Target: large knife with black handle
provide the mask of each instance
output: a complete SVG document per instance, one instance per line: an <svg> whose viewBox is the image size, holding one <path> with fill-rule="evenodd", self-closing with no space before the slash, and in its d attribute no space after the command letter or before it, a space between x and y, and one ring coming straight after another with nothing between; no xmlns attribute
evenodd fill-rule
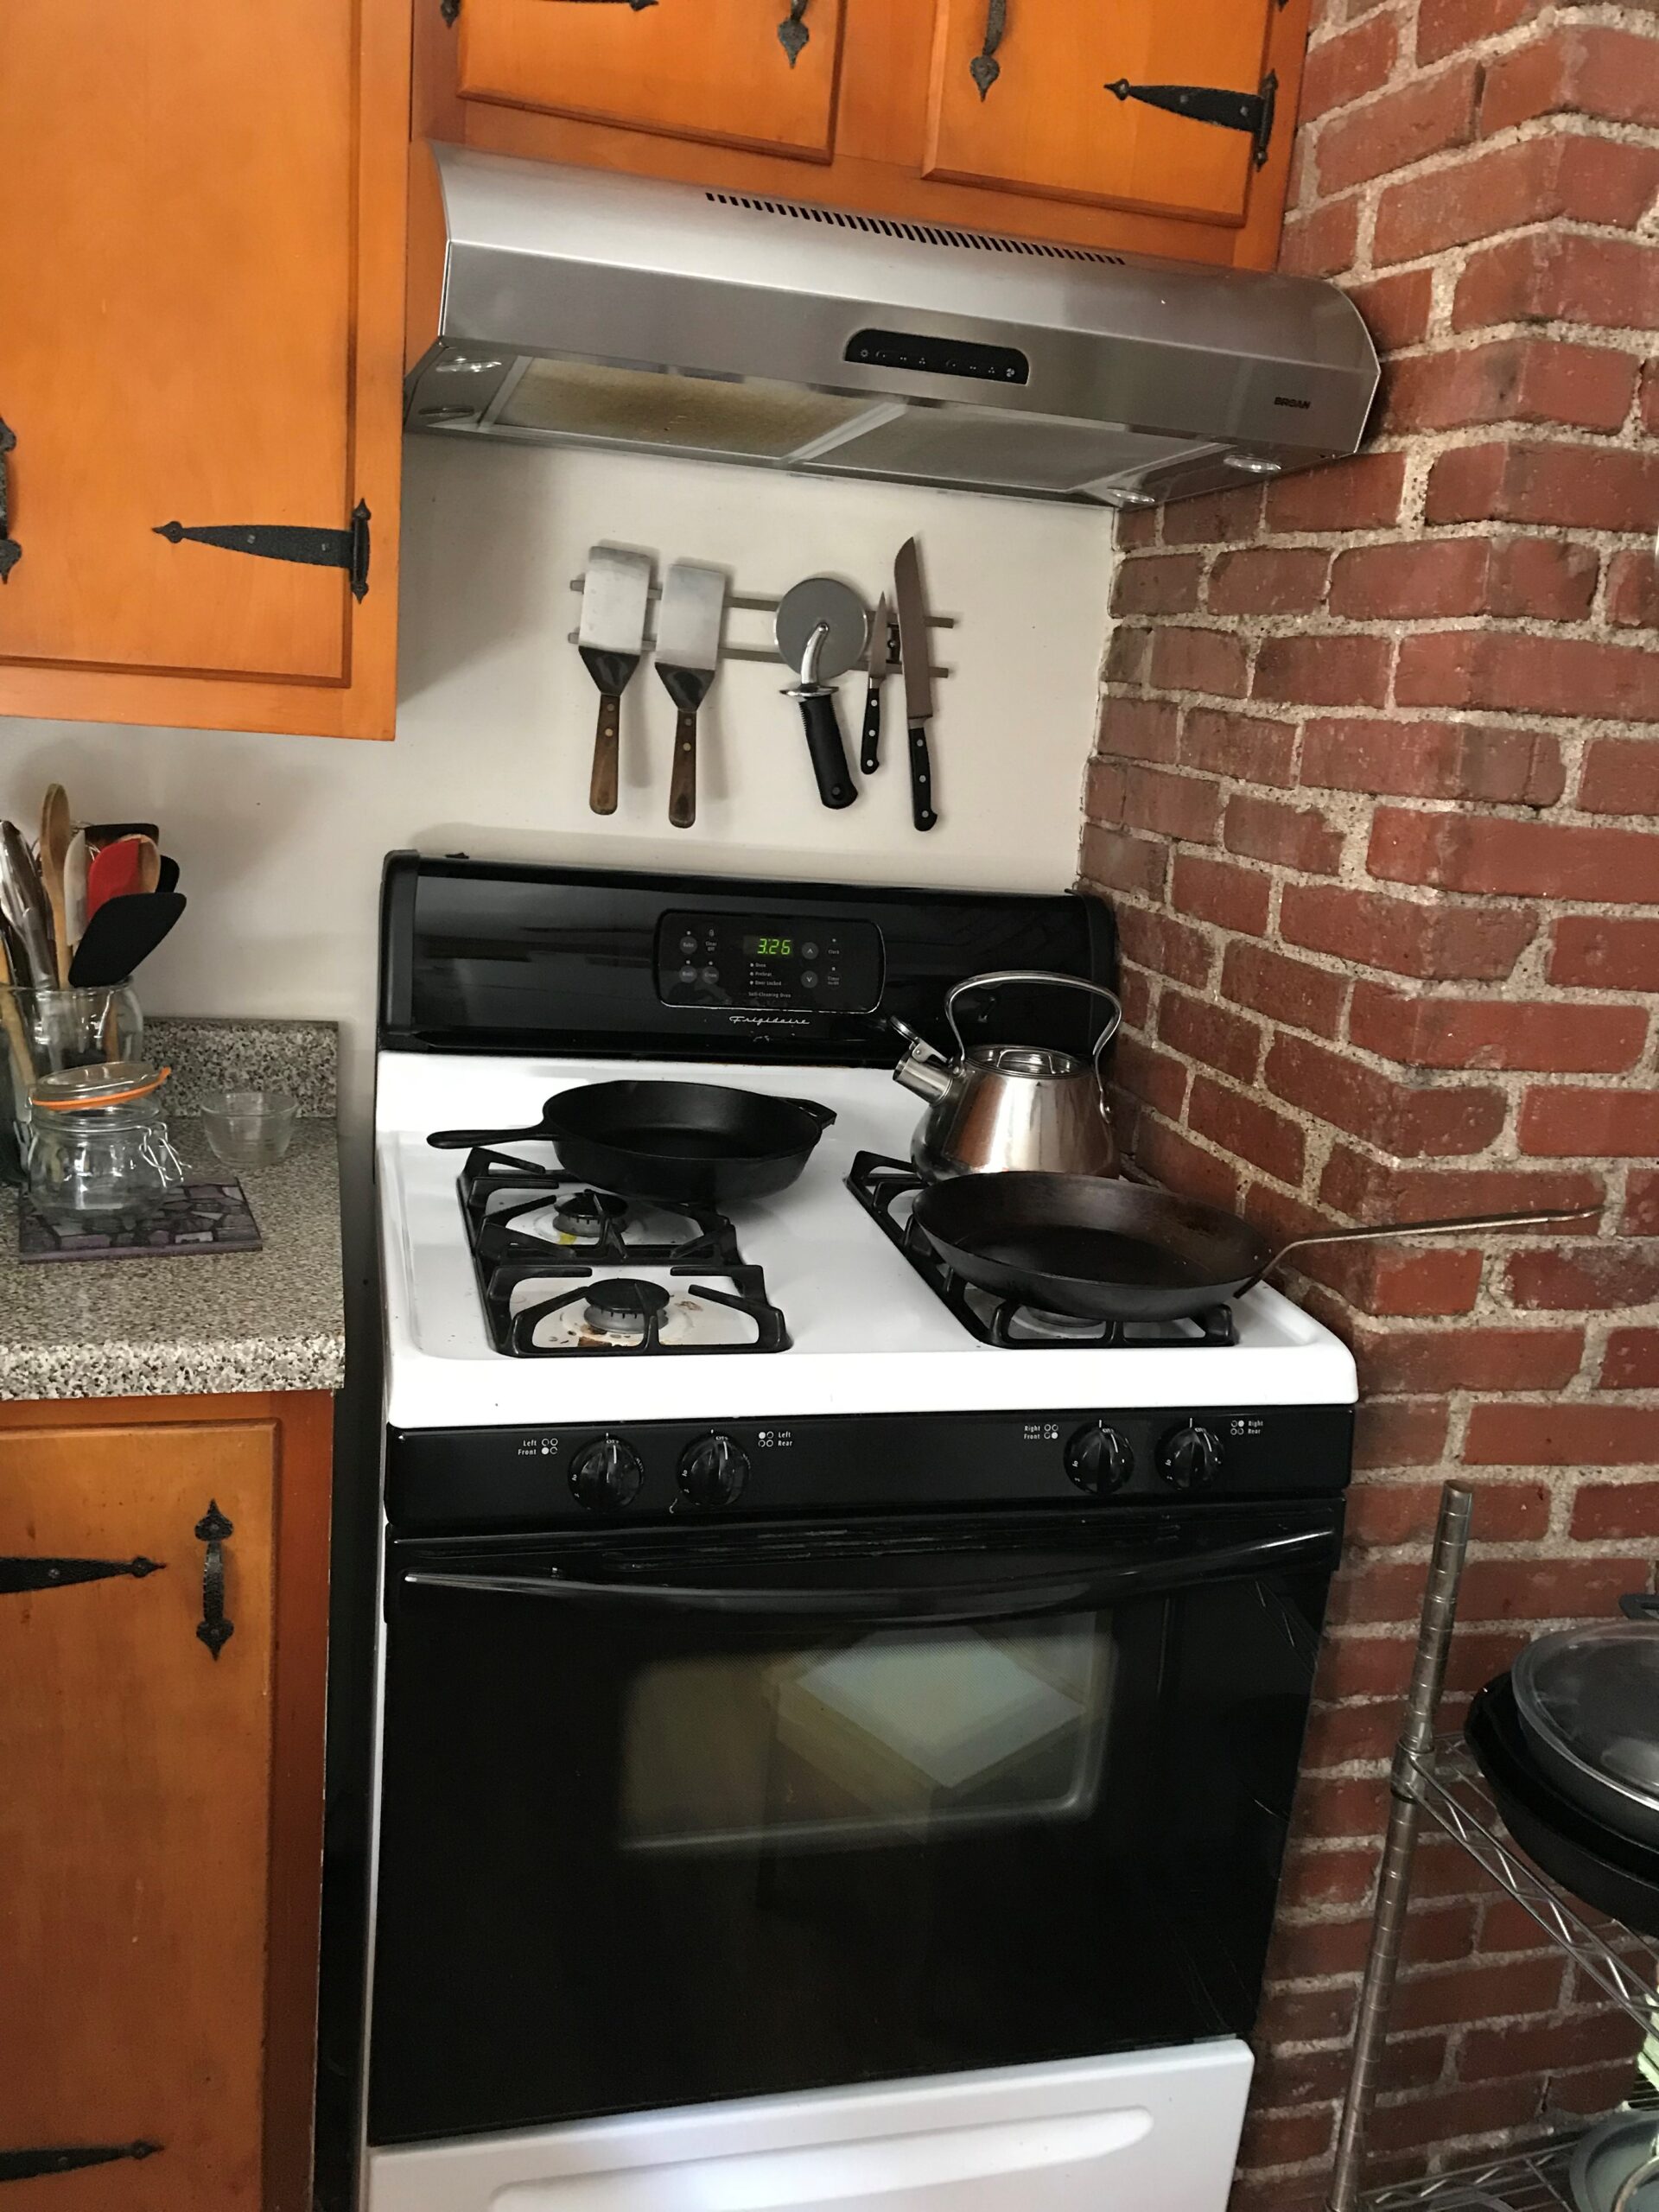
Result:
<svg viewBox="0 0 1659 2212"><path fill-rule="evenodd" d="M930 637L917 541L912 537L900 549L895 563L894 603L899 625L900 658L906 696L913 824L918 831L930 831L936 824L928 726L934 714Z"/></svg>

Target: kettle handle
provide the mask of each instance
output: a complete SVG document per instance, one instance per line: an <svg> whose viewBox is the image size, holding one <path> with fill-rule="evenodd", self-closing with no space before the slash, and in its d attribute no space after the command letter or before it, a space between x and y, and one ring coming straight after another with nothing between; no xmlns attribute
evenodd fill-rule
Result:
<svg viewBox="0 0 1659 2212"><path fill-rule="evenodd" d="M1112 1010L1092 1050L1097 1080L1102 1080L1101 1057L1122 1025L1122 1011L1120 1001L1112 991L1090 981L1047 971L995 971L970 977L953 987L946 995L944 1004L947 1021L956 1042L959 1057L966 1055L967 1048L955 1015L955 1001L968 992L1014 983L1045 983L1080 990L1106 1001Z"/></svg>

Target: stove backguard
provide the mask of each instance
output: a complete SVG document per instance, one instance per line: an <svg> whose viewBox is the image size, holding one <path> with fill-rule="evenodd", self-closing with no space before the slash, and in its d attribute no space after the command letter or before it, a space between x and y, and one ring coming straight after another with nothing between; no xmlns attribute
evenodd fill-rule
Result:
<svg viewBox="0 0 1659 2212"><path fill-rule="evenodd" d="M1110 909L1084 895L1027 896L504 865L399 852L387 861L383 889L379 1044L387 1049L702 1059L741 1065L886 1065L899 1056L887 1018L898 1016L944 1050L950 1041L943 1014L944 992L970 975L1007 969L1040 969L1114 986L1116 944ZM1048 1045L1083 1054L1091 1037L1090 1006L1078 994L1024 985L963 1002L966 1041Z"/></svg>

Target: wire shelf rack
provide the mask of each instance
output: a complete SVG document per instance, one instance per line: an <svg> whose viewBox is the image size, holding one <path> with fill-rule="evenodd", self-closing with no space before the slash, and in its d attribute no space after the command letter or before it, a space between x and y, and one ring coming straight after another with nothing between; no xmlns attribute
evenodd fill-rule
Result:
<svg viewBox="0 0 1659 2212"><path fill-rule="evenodd" d="M1570 2140L1522 2153L1510 2152L1489 2163L1470 2166L1425 2181L1370 2191L1363 2199L1363 2212L1575 2212L1568 2177L1574 2145Z"/></svg>
<svg viewBox="0 0 1659 2212"><path fill-rule="evenodd" d="M1652 2031L1659 2007L1659 1949L1617 1923L1589 1916L1522 1857L1509 1840L1484 1777L1460 1737L1440 1738L1428 1756L1408 1757L1402 1764L1416 1800L1434 1823L1455 1840L1492 1879L1529 1914L1552 1943L1566 1953L1597 1990L1645 2031Z"/></svg>
<svg viewBox="0 0 1659 2212"><path fill-rule="evenodd" d="M1366 2128L1378 2090L1392 1993L1400 1961L1419 1831L1425 1820L1448 1835L1534 1920L1546 1938L1572 1961L1580 1979L1648 2034L1650 2050L1659 2040L1659 1950L1651 1941L1582 1905L1548 1879L1510 1841L1488 1786L1462 1738L1435 1735L1468 1537L1473 1492L1465 1484L1449 1482L1443 1489L1409 1689L1390 1777L1391 1807L1378 1878L1370 1946L1359 1996L1347 2092L1342 2110L1326 2212L1575 2212L1570 2178L1574 2146L1585 2132L1582 2124L1486 2162L1412 2183L1366 2191L1360 2188ZM1630 2102L1651 2112L1654 2100L1641 2094Z"/></svg>

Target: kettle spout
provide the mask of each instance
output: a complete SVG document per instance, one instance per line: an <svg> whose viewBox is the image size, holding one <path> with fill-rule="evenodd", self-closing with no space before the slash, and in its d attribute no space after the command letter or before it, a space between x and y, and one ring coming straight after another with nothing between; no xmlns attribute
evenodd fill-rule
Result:
<svg viewBox="0 0 1659 2212"><path fill-rule="evenodd" d="M932 1054L932 1048L919 1041L893 1071L893 1079L904 1087L932 1103L943 1099L952 1087L954 1078L951 1065Z"/></svg>

